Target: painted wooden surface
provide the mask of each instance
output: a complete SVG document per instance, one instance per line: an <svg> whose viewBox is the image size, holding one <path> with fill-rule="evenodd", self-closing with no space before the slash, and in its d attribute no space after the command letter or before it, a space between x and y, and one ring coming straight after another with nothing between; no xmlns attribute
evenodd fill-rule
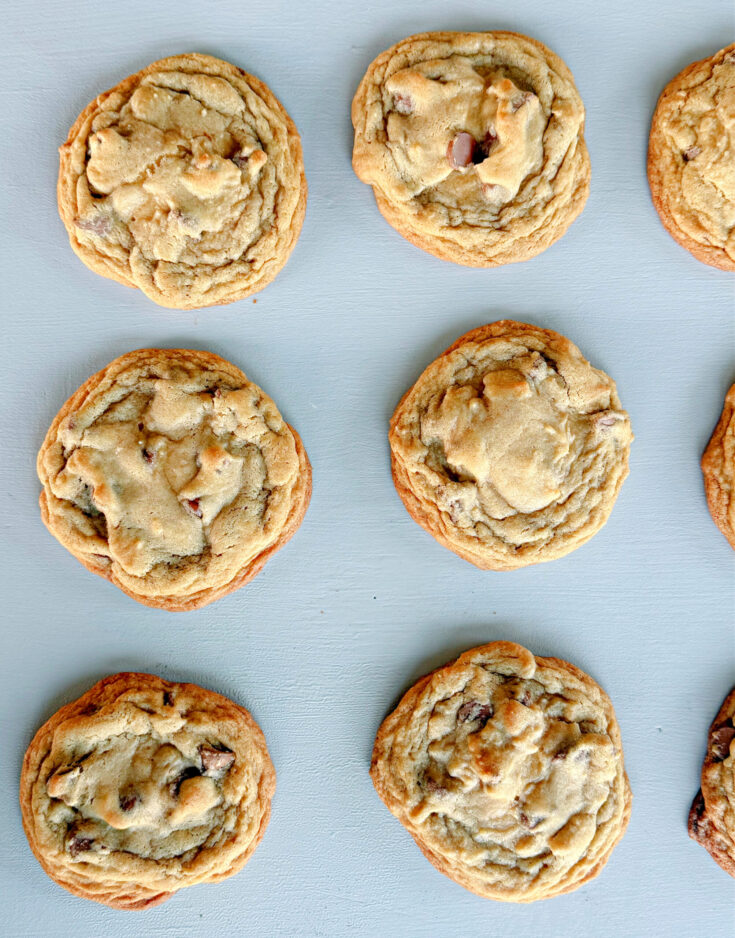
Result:
<svg viewBox="0 0 735 938"><path fill-rule="evenodd" d="M2 488L3 653L0 659L2 932L10 936L394 936L535 934L547 936L733 935L734 884L685 833L688 808L697 786L707 727L735 676L733 554L706 512L698 461L735 374L734 278L692 260L663 230L650 203L644 171L648 128L657 94L680 68L733 40L735 21L731 1L591 4L580 0L512 4L437 0L182 2L6 2L3 15L0 261L3 281ZM86 571L47 534L38 517L34 459L45 430L61 403L90 373L131 348L155 344L206 348L230 358L268 391L303 437L314 467L314 498L301 531L250 586L204 610L176 615L143 608ZM635 800L631 826L600 878L572 895L524 908L492 903L469 894L432 869L374 793L367 773L374 731L399 694L418 676L473 645L502 636L575 662L604 684L617 708ZM310 199L302 237L284 273L253 302L189 314L158 309L139 293L93 275L73 256L55 207L56 150L80 109L97 93L158 57L190 49L219 55L263 77L288 108L303 136ZM265 731L279 778L271 826L248 868L221 886L193 888L145 915L108 910L64 894L42 872L24 841L15 795L23 749L42 720L101 676L122 669L144 669L213 687L249 707ZM539 38L566 59L587 106L593 189L585 212L560 243L530 262L491 271L468 270L437 261L403 241L378 214L370 191L351 174L349 104L358 80L375 54L409 33L434 28L510 28ZM508 574L481 573L439 546L410 520L393 490L388 467L387 420L400 395L434 356L469 328L507 315L560 330L615 379L635 432L630 474L606 529L564 560Z"/></svg>

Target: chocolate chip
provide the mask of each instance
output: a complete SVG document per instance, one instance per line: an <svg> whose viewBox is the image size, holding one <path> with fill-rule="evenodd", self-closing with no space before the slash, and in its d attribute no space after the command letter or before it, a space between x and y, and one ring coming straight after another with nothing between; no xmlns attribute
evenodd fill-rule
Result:
<svg viewBox="0 0 735 938"><path fill-rule="evenodd" d="M444 783L444 779L442 770L435 762L431 762L421 774L418 780L421 788L436 795L442 795L446 793L448 789Z"/></svg>
<svg viewBox="0 0 735 938"><path fill-rule="evenodd" d="M555 753L552 758L552 762L556 762L565 760L568 754L568 750L566 748Z"/></svg>
<svg viewBox="0 0 735 938"><path fill-rule="evenodd" d="M399 93L394 95L393 104L395 111L401 114L406 115L413 113L414 107L414 103L412 99L409 95Z"/></svg>
<svg viewBox="0 0 735 938"><path fill-rule="evenodd" d="M476 164L482 163L487 157L495 144L498 140L497 134L492 130L487 130L483 139L476 147L472 160Z"/></svg>
<svg viewBox="0 0 735 938"><path fill-rule="evenodd" d="M74 835L68 840L67 845L68 851L73 858L77 857L79 853L85 852L91 850L94 843L94 839L78 835Z"/></svg>
<svg viewBox="0 0 735 938"><path fill-rule="evenodd" d="M183 502L184 507L194 515L200 518L202 517L202 512L200 506L199 499L185 499Z"/></svg>
<svg viewBox="0 0 735 938"><path fill-rule="evenodd" d="M473 162L473 157L476 145L476 141L472 135L466 132L459 132L449 144L447 148L447 158L450 165L454 168L465 168Z"/></svg>
<svg viewBox="0 0 735 938"><path fill-rule="evenodd" d="M703 837L705 832L700 829L700 825L706 829L707 825L705 817L705 812L706 808L701 789L694 798L690 811L688 822L688 828L689 834L693 839L698 840Z"/></svg>
<svg viewBox="0 0 735 938"><path fill-rule="evenodd" d="M491 704L483 704L476 700L472 700L462 705L457 712L457 721L463 723L468 721L477 722L484 726L493 715L494 709Z"/></svg>
<svg viewBox="0 0 735 938"><path fill-rule="evenodd" d="M98 214L90 218L79 218L75 219L75 226L80 229L94 234L100 237L106 236L111 231L111 223L109 219L103 215Z"/></svg>
<svg viewBox="0 0 735 938"><path fill-rule="evenodd" d="M139 796L133 792L129 792L120 795L119 800L120 807L122 811L127 812L131 811L139 802Z"/></svg>
<svg viewBox="0 0 735 938"><path fill-rule="evenodd" d="M730 750L730 745L735 736L735 727L725 725L718 728L712 732L711 737L710 750L713 762L721 762L728 758Z"/></svg>
<svg viewBox="0 0 735 938"><path fill-rule="evenodd" d="M145 460L148 464L152 464L155 459L155 453L145 448L142 451L142 455Z"/></svg>
<svg viewBox="0 0 735 938"><path fill-rule="evenodd" d="M199 752L202 763L203 772L206 774L212 774L229 769L235 760L235 756L232 751L225 749L220 749L204 745L199 745Z"/></svg>
<svg viewBox="0 0 735 938"><path fill-rule="evenodd" d="M181 785L186 779L198 776L201 774L194 766L190 766L185 769L174 779L168 784L168 791L172 798L178 797L179 792Z"/></svg>
<svg viewBox="0 0 735 938"><path fill-rule="evenodd" d="M701 154L702 150L701 146L695 146L690 147L682 153L683 161L688 162L694 160L697 156Z"/></svg>

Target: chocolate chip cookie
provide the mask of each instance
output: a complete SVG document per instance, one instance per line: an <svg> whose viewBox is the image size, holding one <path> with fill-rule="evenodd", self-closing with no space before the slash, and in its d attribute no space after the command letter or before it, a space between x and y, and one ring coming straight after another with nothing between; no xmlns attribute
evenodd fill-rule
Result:
<svg viewBox="0 0 735 938"><path fill-rule="evenodd" d="M464 887L484 897L503 901L531 902L574 890L600 873L625 830L631 810L631 793L624 767L620 733L610 699L589 676L564 660L536 657L516 643L498 641L470 650L453 662L422 678L408 691L377 733L370 773L379 796L410 833L426 857L437 869Z"/></svg>
<svg viewBox="0 0 735 938"><path fill-rule="evenodd" d="M50 427L39 453L37 467L43 490L40 496L42 519L50 531L86 568L106 578L142 604L174 611L197 609L246 584L297 530L304 516L311 494L311 469L298 433L285 423L272 400L234 365L208 352L177 349L142 349L122 356L89 379L65 404Z"/></svg>
<svg viewBox="0 0 735 938"><path fill-rule="evenodd" d="M716 862L730 875L735 877L735 687L725 700L709 730L706 753L702 769L701 788L694 800L690 813L688 827L690 836L707 849Z"/></svg>
<svg viewBox="0 0 735 938"><path fill-rule="evenodd" d="M20 785L20 801L24 828L32 850L46 873L70 893L120 909L140 910L162 903L183 887L225 879L244 867L266 830L276 778L262 731L247 711L221 695L192 684L168 682L150 674L122 673L102 679L78 700L63 707L38 730L24 757Z"/></svg>
<svg viewBox="0 0 735 938"><path fill-rule="evenodd" d="M668 84L660 96L652 121L648 155L648 175L653 202L664 226L676 241L702 262L726 270L735 271L735 44L731 44L711 57L689 65Z"/></svg>
<svg viewBox="0 0 735 938"><path fill-rule="evenodd" d="M402 399L391 420L389 436L394 484L410 515L443 545L482 569L507 570L561 557L590 539L605 524L628 471L628 456L632 435L628 414L622 410L613 380L589 364L576 346L558 333L509 320L483 326L463 336L428 367Z"/></svg>
<svg viewBox="0 0 735 938"><path fill-rule="evenodd" d="M91 270L124 284L141 289L151 300L165 307L191 309L236 301L264 288L284 266L299 236L305 211L307 190L299 135L290 117L265 84L235 66L207 55L185 54L157 61L94 99L78 117L60 151L58 205L74 251Z"/></svg>
<svg viewBox="0 0 735 938"><path fill-rule="evenodd" d="M715 429L702 457L701 464L707 501L713 519L732 547L735 548L735 384L729 390L726 396L722 413Z"/></svg>
<svg viewBox="0 0 735 938"><path fill-rule="evenodd" d="M561 237L582 210L589 192L590 166L583 134L585 110L568 67L553 52L537 41L513 32L439 32L410 36L380 55L370 66L357 91L352 106L354 137L353 166L358 178L372 186L379 210L390 224L409 241L439 258L474 267L490 267L533 258Z"/></svg>

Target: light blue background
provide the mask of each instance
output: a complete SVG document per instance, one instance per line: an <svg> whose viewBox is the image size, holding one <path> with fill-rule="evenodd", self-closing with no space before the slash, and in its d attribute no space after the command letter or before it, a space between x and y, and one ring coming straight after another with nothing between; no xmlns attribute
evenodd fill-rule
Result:
<svg viewBox="0 0 735 938"><path fill-rule="evenodd" d="M687 811L697 786L707 727L735 676L733 553L707 513L698 462L735 374L734 277L694 261L662 228L650 201L644 168L649 122L659 91L682 67L735 39L735 17L730 0L500 3L438 0L183 2L8 2L3 14L0 259L3 285L2 492L3 643L0 682L0 851L3 891L0 931L10 936L463 936L732 936L735 885L686 834ZM301 531L250 586L201 611L175 615L144 608L86 571L50 537L39 520L34 456L59 405L94 371L133 347L159 345L207 348L228 357L270 393L304 440L314 467L314 497ZM503 637L575 662L603 684L617 707L635 803L630 828L600 878L573 894L527 907L496 904L473 896L435 872L377 798L367 775L374 731L399 694L418 676L474 644ZM92 274L73 256L55 206L56 149L80 110L94 95L161 56L192 50L218 55L262 77L282 100L302 133L310 197L302 237L282 275L253 302L190 313L162 310L138 293ZM15 795L22 754L40 722L103 675L123 669L144 669L215 688L249 707L266 734L279 777L272 822L247 869L222 885L192 888L147 914L117 912L68 896L45 876L26 845ZM615 378L635 431L630 474L607 526L589 544L561 561L511 573L482 573L442 548L409 519L390 482L386 424L400 395L434 356L468 329L504 316L558 329ZM370 192L351 172L350 100L374 55L413 31L508 28L541 39L569 63L585 103L593 185L585 212L562 240L535 260L495 270L469 270L440 262L403 241L380 217Z"/></svg>

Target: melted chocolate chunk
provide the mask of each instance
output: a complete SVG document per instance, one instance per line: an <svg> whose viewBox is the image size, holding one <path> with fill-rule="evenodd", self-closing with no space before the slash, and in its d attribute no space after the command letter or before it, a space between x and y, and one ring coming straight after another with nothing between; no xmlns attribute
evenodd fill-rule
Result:
<svg viewBox="0 0 735 938"><path fill-rule="evenodd" d="M92 849L94 842L92 838L75 835L68 840L67 847L68 851L73 858L76 858L80 853L88 851Z"/></svg>
<svg viewBox="0 0 735 938"><path fill-rule="evenodd" d="M710 750L713 762L719 762L723 761L729 757L730 749L730 745L735 736L735 727L726 725L717 728L711 733Z"/></svg>
<svg viewBox="0 0 735 938"><path fill-rule="evenodd" d="M229 750L216 748L205 745L199 746L199 752L202 763L203 772L208 775L229 769L235 760L235 756L233 752Z"/></svg>
<svg viewBox="0 0 735 938"><path fill-rule="evenodd" d="M457 721L463 723L468 721L477 722L484 726L494 714L494 707L490 704L483 704L479 701L473 700L462 705L457 712Z"/></svg>

